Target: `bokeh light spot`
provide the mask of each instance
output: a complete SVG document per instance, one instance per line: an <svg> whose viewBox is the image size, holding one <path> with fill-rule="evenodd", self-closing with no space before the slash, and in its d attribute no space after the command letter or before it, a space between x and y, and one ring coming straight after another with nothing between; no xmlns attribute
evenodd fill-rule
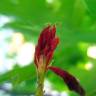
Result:
<svg viewBox="0 0 96 96"><path fill-rule="evenodd" d="M85 66L84 66L86 70L91 70L93 67L93 63L91 62L87 62L89 63L85 64Z"/></svg>
<svg viewBox="0 0 96 96"><path fill-rule="evenodd" d="M87 56L92 58L95 59L96 59L96 46L92 46L88 48L87 52Z"/></svg>
<svg viewBox="0 0 96 96"><path fill-rule="evenodd" d="M35 45L32 43L24 43L21 48L17 53L17 60L16 60L18 65L21 66L25 66L29 64L33 61L35 49Z"/></svg>
<svg viewBox="0 0 96 96"><path fill-rule="evenodd" d="M52 4L54 1L55 0L46 0L47 3Z"/></svg>

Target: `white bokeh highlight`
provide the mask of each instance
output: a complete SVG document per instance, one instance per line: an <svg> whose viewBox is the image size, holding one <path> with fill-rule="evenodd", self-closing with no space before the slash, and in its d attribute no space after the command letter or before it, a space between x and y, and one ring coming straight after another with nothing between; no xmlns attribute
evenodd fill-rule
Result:
<svg viewBox="0 0 96 96"><path fill-rule="evenodd" d="M89 71L90 70L93 68L93 63L91 62L87 62L84 67L85 69Z"/></svg>
<svg viewBox="0 0 96 96"><path fill-rule="evenodd" d="M62 91L64 92L61 92L60 96L69 96L67 92L66 91Z"/></svg>
<svg viewBox="0 0 96 96"><path fill-rule="evenodd" d="M0 27L2 27L6 24L13 21L13 18L8 16L2 15L0 15Z"/></svg>
<svg viewBox="0 0 96 96"><path fill-rule="evenodd" d="M92 58L95 59L96 59L96 46L90 46L87 51L87 56Z"/></svg>
<svg viewBox="0 0 96 96"><path fill-rule="evenodd" d="M46 0L46 2L50 4L54 3L54 0Z"/></svg>
<svg viewBox="0 0 96 96"><path fill-rule="evenodd" d="M25 43L25 45L24 43L18 52L17 55L17 59L16 60L18 65L21 66L25 66L29 64L33 61L35 49L35 45L32 43Z"/></svg>

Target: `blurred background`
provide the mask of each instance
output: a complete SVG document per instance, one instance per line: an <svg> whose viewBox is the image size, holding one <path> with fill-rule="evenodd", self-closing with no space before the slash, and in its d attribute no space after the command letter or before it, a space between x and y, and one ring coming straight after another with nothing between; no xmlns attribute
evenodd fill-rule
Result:
<svg viewBox="0 0 96 96"><path fill-rule="evenodd" d="M87 94L86 96L96 96L96 0L0 0L0 96L33 96L34 93L36 89L36 69L33 62L35 46L37 42L38 38L39 35L43 28L49 24L56 24L57 30L57 34L60 38L60 42L57 49L55 50L54 57L52 63L54 65L66 70L75 76L79 79L81 84L84 88L85 89ZM44 89L46 94L50 96L77 96L79 95L71 91L69 91L63 80L50 71L48 71L48 72L45 79L45 84Z"/></svg>

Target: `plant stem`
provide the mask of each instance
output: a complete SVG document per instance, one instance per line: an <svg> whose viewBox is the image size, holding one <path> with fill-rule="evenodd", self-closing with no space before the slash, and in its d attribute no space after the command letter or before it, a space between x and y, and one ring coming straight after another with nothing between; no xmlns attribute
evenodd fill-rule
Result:
<svg viewBox="0 0 96 96"><path fill-rule="evenodd" d="M36 96L43 96L44 92L43 94L44 81L44 71L40 71L42 72L38 72L38 79L37 83L38 83L37 87Z"/></svg>

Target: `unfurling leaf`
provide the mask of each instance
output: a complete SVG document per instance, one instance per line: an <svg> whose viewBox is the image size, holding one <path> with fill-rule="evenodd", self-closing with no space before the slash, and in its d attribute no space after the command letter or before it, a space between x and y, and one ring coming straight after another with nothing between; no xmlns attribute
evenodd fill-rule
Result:
<svg viewBox="0 0 96 96"><path fill-rule="evenodd" d="M59 38L55 35L56 31L56 29L55 25L51 26L50 25L48 26L42 30L42 31L39 37L38 42L35 49L35 55L34 60L36 67L38 67L38 63L42 55L43 56L43 60L45 63L46 67L47 69L47 67L50 63L52 59L53 55L54 52L59 42Z"/></svg>
<svg viewBox="0 0 96 96"><path fill-rule="evenodd" d="M85 96L85 91L84 90L79 83L79 81L73 76L67 72L59 68L51 66L52 67L49 67L47 68L51 70L62 78L63 78L63 79L67 85L69 89L75 91L76 92L81 96Z"/></svg>

